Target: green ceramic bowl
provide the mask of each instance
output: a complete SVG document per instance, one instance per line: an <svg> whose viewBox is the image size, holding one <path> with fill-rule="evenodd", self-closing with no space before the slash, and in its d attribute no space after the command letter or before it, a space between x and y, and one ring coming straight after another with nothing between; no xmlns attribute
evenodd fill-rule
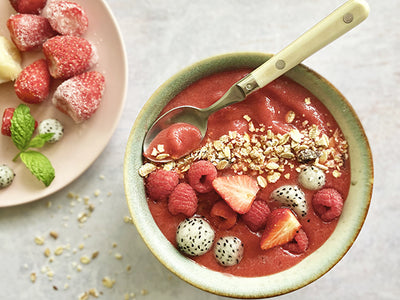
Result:
<svg viewBox="0 0 400 300"><path fill-rule="evenodd" d="M148 247L164 266L181 278L194 286L209 292L225 296L241 298L257 298L270 297L287 293L300 288L316 280L328 271L344 256L355 240L364 222L370 204L373 182L373 168L371 152L365 133L355 112L343 95L321 76L303 65L299 65L287 73L289 77L305 87L321 100L336 119L348 142L351 162L351 186L342 214L335 230L331 236L319 249L291 268L279 273L268 276L249 278L230 276L202 267L179 253L162 234L153 219L147 205L143 180L138 174L138 170L142 163L142 144L146 131L165 105L182 90L192 83L205 76L224 70L247 67L256 68L272 56L260 53L233 53L213 57L200 61L176 74L159 87L143 107L133 126L127 145L124 164L124 180L126 196L131 215L138 231Z"/></svg>

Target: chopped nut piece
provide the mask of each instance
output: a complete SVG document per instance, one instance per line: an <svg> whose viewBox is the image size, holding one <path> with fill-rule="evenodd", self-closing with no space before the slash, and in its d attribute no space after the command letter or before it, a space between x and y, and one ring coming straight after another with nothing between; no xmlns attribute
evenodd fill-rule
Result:
<svg viewBox="0 0 400 300"><path fill-rule="evenodd" d="M292 123L294 121L295 117L295 113L296 112L290 111L286 114L285 119L287 123Z"/></svg>
<svg viewBox="0 0 400 300"><path fill-rule="evenodd" d="M339 178L341 176L341 172L337 171L338 170L333 170L332 174L335 178Z"/></svg>
<svg viewBox="0 0 400 300"><path fill-rule="evenodd" d="M52 238L57 239L58 237L58 233L54 231L51 231L49 234Z"/></svg>
<svg viewBox="0 0 400 300"><path fill-rule="evenodd" d="M304 100L307 105L311 104L311 99L308 97L304 99Z"/></svg>
<svg viewBox="0 0 400 300"><path fill-rule="evenodd" d="M307 163L315 160L318 156L317 152L310 149L306 149L299 151L297 154L297 160L301 163Z"/></svg>
<svg viewBox="0 0 400 300"><path fill-rule="evenodd" d="M30 279L32 283L35 283L37 278L36 273L32 272L30 275Z"/></svg>
<svg viewBox="0 0 400 300"><path fill-rule="evenodd" d="M92 259L94 259L98 257L99 253L99 251L95 251L92 255Z"/></svg>

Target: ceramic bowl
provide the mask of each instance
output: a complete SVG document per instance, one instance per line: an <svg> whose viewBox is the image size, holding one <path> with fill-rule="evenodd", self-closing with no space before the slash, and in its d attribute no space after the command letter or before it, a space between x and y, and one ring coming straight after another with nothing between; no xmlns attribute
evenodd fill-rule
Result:
<svg viewBox="0 0 400 300"><path fill-rule="evenodd" d="M267 276L249 278L233 276L210 270L197 264L179 253L163 235L154 221L147 205L143 180L138 174L138 170L142 163L142 144L146 131L165 105L182 90L192 83L203 77L220 71L245 67L256 68L267 60L271 55L259 53L233 53L209 58L201 61L183 70L168 80L160 87L156 91L146 103L137 118L130 134L126 150L124 165L124 180L126 197L133 220L139 233L148 247L163 265L182 279L203 290L219 295L240 298L257 298L270 297L287 293L300 288L316 280L332 268L347 252L355 240L364 222L370 204L373 181L373 169L371 153L367 139L359 119L350 104L338 90L324 78L303 65L299 65L290 71L286 75L312 92L330 111L337 121L348 142L351 162L351 187L343 211L336 228L328 240L317 250L296 265L282 272Z"/></svg>

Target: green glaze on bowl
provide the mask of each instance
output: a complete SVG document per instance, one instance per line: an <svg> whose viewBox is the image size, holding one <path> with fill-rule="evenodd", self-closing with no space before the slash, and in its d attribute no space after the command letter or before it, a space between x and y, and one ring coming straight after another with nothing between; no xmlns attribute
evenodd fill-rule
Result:
<svg viewBox="0 0 400 300"><path fill-rule="evenodd" d="M124 182L126 196L131 215L139 233L148 247L163 265L182 279L203 290L223 296L242 298L259 298L270 297L287 293L300 288L319 278L328 271L344 256L355 240L365 220L371 199L373 182L373 170L372 157L368 141L358 117L349 103L339 91L323 77L303 65L299 65L290 71L286 75L305 87L317 97L330 111L337 121L349 144L349 152L351 163L351 187L343 211L335 230L328 240L317 250L296 265L282 272L267 276L248 278L229 275L210 270L196 263L179 253L162 234L153 219L147 204L143 180L138 174L138 170L142 163L142 145L145 133L165 105L176 95L192 83L205 76L225 70L248 67L256 68L270 58L270 54L256 53L233 53L213 57L203 60L184 69L161 85L146 103L139 114L131 131L126 149L124 164Z"/></svg>

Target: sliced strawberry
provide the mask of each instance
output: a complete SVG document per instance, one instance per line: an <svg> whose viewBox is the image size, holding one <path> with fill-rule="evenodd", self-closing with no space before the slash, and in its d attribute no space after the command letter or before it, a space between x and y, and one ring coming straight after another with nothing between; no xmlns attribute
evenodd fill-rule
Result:
<svg viewBox="0 0 400 300"><path fill-rule="evenodd" d="M279 208L274 210L268 215L266 224L265 229L262 235L260 243L261 249L266 250L278 246L283 245L291 241L295 236L301 227L301 225L294 214L292 213L290 209L284 208Z"/></svg>
<svg viewBox="0 0 400 300"><path fill-rule="evenodd" d="M3 135L7 136L11 136L11 120L13 116L15 109L16 108L6 108L4 111L2 119L1 132ZM35 119L35 129L37 128L38 124L38 123Z"/></svg>
<svg viewBox="0 0 400 300"><path fill-rule="evenodd" d="M15 81L14 88L17 95L23 102L34 104L39 103L43 101L47 98L49 94L50 84L50 75L48 69L47 64L45 59L40 59L31 64L24 68Z"/></svg>
<svg viewBox="0 0 400 300"><path fill-rule="evenodd" d="M213 187L218 193L228 204L233 210L240 214L243 214L249 211L259 189L257 182L254 178L246 175L234 175L236 176L217 177L212 183Z"/></svg>
<svg viewBox="0 0 400 300"><path fill-rule="evenodd" d="M10 0L10 3L17 12L27 14L39 14L42 9L43 9L45 5L47 0Z"/></svg>
<svg viewBox="0 0 400 300"><path fill-rule="evenodd" d="M52 28L58 32L63 35L71 35L80 36L85 33L88 27L88 18L86 13L84 9L78 4L74 2L68 1L51 1L45 8L42 15L48 19Z"/></svg>
<svg viewBox="0 0 400 300"><path fill-rule="evenodd" d="M46 40L54 36L56 33L52 28L49 23L47 19L42 16L37 15L25 14L15 14L10 17L7 22L7 27L9 30L11 39L20 51L25 51L38 50Z"/></svg>
<svg viewBox="0 0 400 300"><path fill-rule="evenodd" d="M56 89L52 101L55 106L61 111L69 115L76 123L80 123L90 118L95 112L100 105L102 96L105 88L105 78L101 73L94 71L90 71L71 78L65 81Z"/></svg>
<svg viewBox="0 0 400 300"><path fill-rule="evenodd" d="M237 213L234 211L232 209L225 201L220 200L214 204L211 210L210 214L215 220L217 224L217 227L222 230L226 230L231 228L236 224L237 220Z"/></svg>
<svg viewBox="0 0 400 300"><path fill-rule="evenodd" d="M82 38L74 36L56 36L46 41L43 45L43 51L48 63L50 73L52 77L66 79L80 74L86 71L95 65L98 59L95 47L88 41Z"/></svg>

